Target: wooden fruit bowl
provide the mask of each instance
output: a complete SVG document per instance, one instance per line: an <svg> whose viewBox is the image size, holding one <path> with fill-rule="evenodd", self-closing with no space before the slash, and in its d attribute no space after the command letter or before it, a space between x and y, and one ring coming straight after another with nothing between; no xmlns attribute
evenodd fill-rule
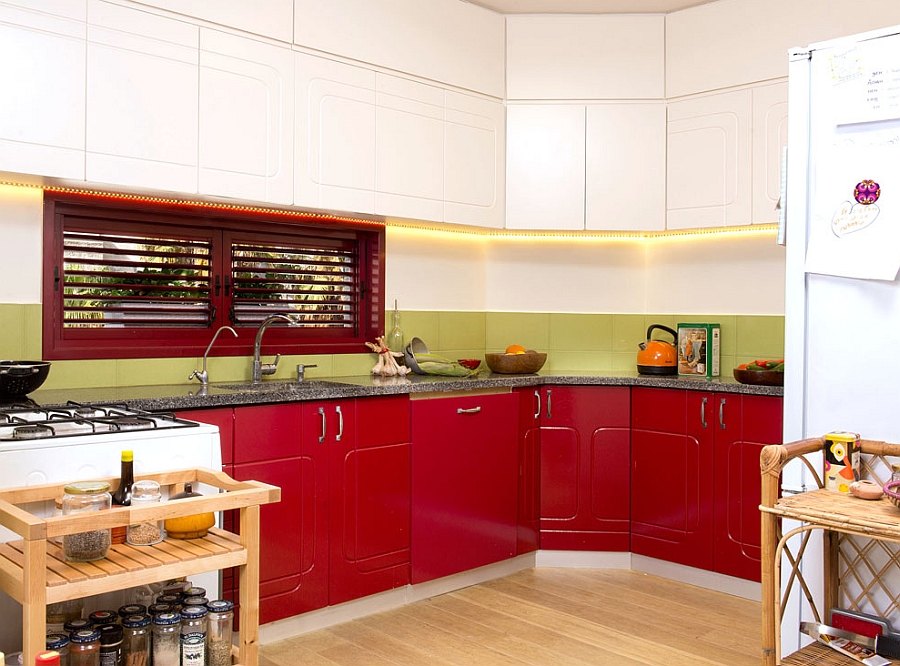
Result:
<svg viewBox="0 0 900 666"><path fill-rule="evenodd" d="M522 354L488 353L485 356L485 361L492 372L504 374L529 374L538 372L543 366L547 357L547 353L529 352Z"/></svg>
<svg viewBox="0 0 900 666"><path fill-rule="evenodd" d="M744 384L777 386L783 386L784 382L784 372L777 372L769 370L748 370L735 368L733 371L734 378L739 382Z"/></svg>

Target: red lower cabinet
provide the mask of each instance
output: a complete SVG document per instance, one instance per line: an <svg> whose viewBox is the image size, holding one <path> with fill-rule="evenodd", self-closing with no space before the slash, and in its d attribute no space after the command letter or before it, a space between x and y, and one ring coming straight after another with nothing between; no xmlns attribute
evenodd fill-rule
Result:
<svg viewBox="0 0 900 666"><path fill-rule="evenodd" d="M239 480L253 479L279 486L281 490L281 502L261 506L260 525L260 623L266 623L325 606L327 602L327 538L327 459L314 450L307 450L301 441L301 404L283 404L235 408L235 455L234 476Z"/></svg>
<svg viewBox="0 0 900 666"><path fill-rule="evenodd" d="M305 447L327 449L329 464L329 486L328 603L333 605L408 584L410 579L410 426L408 397L404 395L361 399L308 403L303 406Z"/></svg>
<svg viewBox="0 0 900 666"><path fill-rule="evenodd" d="M412 430L412 583L419 583L513 557L516 553L517 537L517 414L519 397L511 393L449 398L421 399L411 401Z"/></svg>
<svg viewBox="0 0 900 666"><path fill-rule="evenodd" d="M539 389L535 387L514 389L519 402L518 454L517 521L517 540L516 553L520 554L536 551L540 546L540 438Z"/></svg>
<svg viewBox="0 0 900 666"><path fill-rule="evenodd" d="M610 551L628 551L630 546L629 532L630 502L630 389L626 387L597 387L551 386L539 390L540 530L540 545L542 549Z"/></svg>
<svg viewBox="0 0 900 666"><path fill-rule="evenodd" d="M672 389L655 389L634 387L632 394L631 552L704 569L713 569L713 448L714 426L711 393Z"/></svg>
<svg viewBox="0 0 900 666"><path fill-rule="evenodd" d="M782 443L783 402L780 397L723 394L717 393L714 401L716 413L714 468L714 549L713 566L715 571L759 582L761 569L760 556L760 454L764 445Z"/></svg>

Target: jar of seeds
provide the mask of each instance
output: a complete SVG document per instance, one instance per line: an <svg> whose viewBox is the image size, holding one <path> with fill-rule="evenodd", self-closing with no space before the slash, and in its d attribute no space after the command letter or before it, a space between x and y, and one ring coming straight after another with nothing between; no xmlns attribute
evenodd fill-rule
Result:
<svg viewBox="0 0 900 666"><path fill-rule="evenodd" d="M161 613L152 619L152 660L154 666L180 666L180 615L173 613Z"/></svg>
<svg viewBox="0 0 900 666"><path fill-rule="evenodd" d="M109 493L109 484L101 481L83 481L65 485L62 506L64 516L111 509L111 497ZM66 559L73 561L92 561L105 558L111 542L110 529L101 529L63 536L63 549Z"/></svg>
<svg viewBox="0 0 900 666"><path fill-rule="evenodd" d="M207 603L208 615L207 643L208 651L207 658L208 666L231 666L232 662L233 610L233 602L226 600L214 600Z"/></svg>
<svg viewBox="0 0 900 666"><path fill-rule="evenodd" d="M151 545L161 542L164 538L164 520L147 520L127 527L126 541L131 545ZM151 480L142 480L133 484L132 489L131 507L136 508L158 504L161 500L160 486L158 482Z"/></svg>

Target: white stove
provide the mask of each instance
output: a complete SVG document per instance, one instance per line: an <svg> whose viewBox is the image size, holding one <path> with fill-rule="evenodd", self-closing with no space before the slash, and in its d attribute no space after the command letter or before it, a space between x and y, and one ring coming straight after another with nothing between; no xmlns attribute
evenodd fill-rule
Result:
<svg viewBox="0 0 900 666"><path fill-rule="evenodd" d="M169 470L200 467L222 470L222 462L218 427L177 418L172 414L157 414L134 409L123 403L86 404L72 403L46 407L27 401L0 405L0 487L6 488L68 482L119 476L122 450L133 450L135 476ZM8 653L21 648L21 606L0 592L0 650ZM210 598L217 597L220 588L218 571L191 577L195 584L205 587ZM31 505L26 508L37 515L50 515L54 507L50 505ZM0 542L22 538L12 532L0 527ZM199 492L211 492L201 486Z"/></svg>

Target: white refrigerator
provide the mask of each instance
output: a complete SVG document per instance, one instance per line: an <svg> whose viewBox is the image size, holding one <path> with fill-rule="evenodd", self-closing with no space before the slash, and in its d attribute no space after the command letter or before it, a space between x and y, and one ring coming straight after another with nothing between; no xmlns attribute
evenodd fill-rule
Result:
<svg viewBox="0 0 900 666"><path fill-rule="evenodd" d="M784 436L787 442L840 430L859 432L863 438L900 442L900 282L896 281L900 260L900 26L816 44L790 52L787 175L784 203L786 254ZM784 655L806 643L797 632L799 620L811 618L796 594L786 609L782 630ZM785 493L805 489L810 482L800 465L787 467L782 481ZM821 581L821 552L805 554L803 565L806 578Z"/></svg>

